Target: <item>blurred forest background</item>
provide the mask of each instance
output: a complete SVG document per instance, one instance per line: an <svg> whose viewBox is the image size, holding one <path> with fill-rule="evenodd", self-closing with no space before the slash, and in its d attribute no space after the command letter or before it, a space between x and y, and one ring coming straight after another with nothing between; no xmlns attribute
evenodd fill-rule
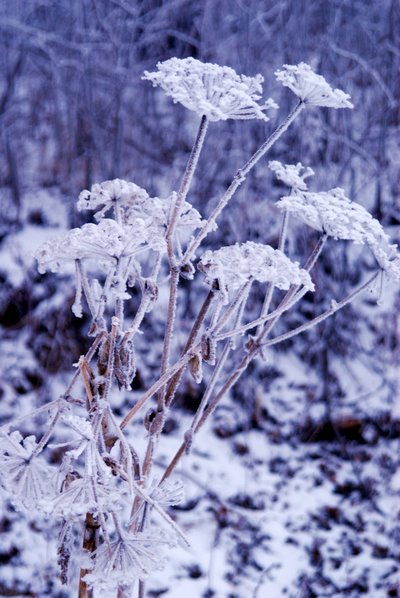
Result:
<svg viewBox="0 0 400 598"><path fill-rule="evenodd" d="M0 285L0 335L1 341L0 422L51 399L56 381L84 351L87 321L75 321L70 310L74 298L70 280L38 275L31 256L47 230L81 225L86 218L74 210L78 192L94 183L117 177L135 182L153 194L165 196L178 185L198 124L197 116L176 104L141 78L144 70L154 70L157 62L174 56L194 58L232 67L239 73L265 76L264 91L280 105L269 123L232 121L212 123L189 200L198 209L208 214L236 171L295 104L293 95L275 81L274 72L284 64L308 63L330 83L350 93L355 110L313 110L303 114L267 157L289 163L302 162L316 171L311 189L324 190L339 186L380 220L395 242L400 242L400 0L77 0L68 3L51 0L0 0ZM400 330L398 290L385 289L378 309L375 295L344 310L323 326L285 345L269 362L256 364L234 392L233 400L242 407L240 427L258 426L265 434L274 422L274 440L295 434L299 441L337 442L342 448L341 458L347 459L350 444L374 446L381 441L398 443L400 414L398 379ZM276 245L278 230L273 204L285 191L273 179L264 159L237 195L209 241L211 247L249 239ZM372 258L332 242L315 274L317 290L312 304L305 302L290 323L300 324L349 290L372 266ZM0 524L0 595L43 595L32 590L24 534L15 536L22 516L5 503ZM289 387L299 372L314 382L300 388L302 411L282 396L268 404L268 392L273 395L273 382L286 377ZM290 251L299 261L307 254L312 235L298 226L293 229ZM189 317L195 296L188 291L184 301ZM302 595L360 595L355 593L307 594L310 582ZM397 467L392 454L389 469L394 475ZM370 596L398 596L376 590ZM49 580L46 593L57 595ZM146 368L138 373L144 382L148 374ZM182 409L190 407L182 397ZM260 389L264 396L260 412ZM220 430L221 437L233 430Z"/></svg>

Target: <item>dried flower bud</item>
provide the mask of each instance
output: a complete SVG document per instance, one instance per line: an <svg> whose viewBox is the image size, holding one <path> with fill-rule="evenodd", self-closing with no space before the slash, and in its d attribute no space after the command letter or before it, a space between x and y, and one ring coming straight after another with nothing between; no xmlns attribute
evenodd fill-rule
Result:
<svg viewBox="0 0 400 598"><path fill-rule="evenodd" d="M200 352L194 354L189 361L188 366L189 366L189 370L193 378L197 384L201 383L203 378L202 357Z"/></svg>
<svg viewBox="0 0 400 598"><path fill-rule="evenodd" d="M216 341L212 336L204 335L201 340L201 351L204 362L205 361L211 365L215 365L216 359L216 345L217 345Z"/></svg>
<svg viewBox="0 0 400 598"><path fill-rule="evenodd" d="M109 338L107 337L103 342L101 345L98 356L98 366L99 374L102 376L106 374L107 370L109 354L110 346Z"/></svg>
<svg viewBox="0 0 400 598"><path fill-rule="evenodd" d="M151 407L146 413L144 419L144 425L147 431L150 431L151 425L156 417L157 411L155 408Z"/></svg>
<svg viewBox="0 0 400 598"><path fill-rule="evenodd" d="M182 264L179 271L181 277L187 280L193 280L195 269L192 263L191 262L187 262L187 263Z"/></svg>
<svg viewBox="0 0 400 598"><path fill-rule="evenodd" d="M151 303L155 303L157 301L158 297L158 287L157 283L153 280L149 278L145 280L144 285L144 292L149 298Z"/></svg>
<svg viewBox="0 0 400 598"><path fill-rule="evenodd" d="M115 357L114 372L118 382L121 386L127 389L130 389L132 381L136 374L136 357L133 343L128 341L127 343L116 346L115 351Z"/></svg>

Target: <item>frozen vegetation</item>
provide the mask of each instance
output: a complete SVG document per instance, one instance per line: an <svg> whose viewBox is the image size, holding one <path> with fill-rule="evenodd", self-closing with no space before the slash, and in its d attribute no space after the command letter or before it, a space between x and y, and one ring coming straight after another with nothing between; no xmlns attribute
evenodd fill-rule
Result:
<svg viewBox="0 0 400 598"><path fill-rule="evenodd" d="M395 2L371 3L367 15L360 0L340 4L283 2L197 4L180 0L165 2L82 2L68 8L34 0L30 7L1 6L3 45L1 103L3 140L0 321L2 373L0 381L0 594L91 598L198 597L234 598L348 596L395 597L400 595L399 455L400 419L398 372L400 254L398 250L398 115L400 10ZM372 37L380 51L369 52Z"/></svg>

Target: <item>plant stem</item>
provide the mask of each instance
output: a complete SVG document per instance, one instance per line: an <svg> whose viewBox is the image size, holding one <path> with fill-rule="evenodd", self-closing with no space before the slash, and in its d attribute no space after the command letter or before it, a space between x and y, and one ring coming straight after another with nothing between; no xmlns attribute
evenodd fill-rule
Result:
<svg viewBox="0 0 400 598"><path fill-rule="evenodd" d="M114 370L115 353L115 349L116 339L119 328L120 322L118 317L114 316L112 319L112 323L108 357L106 377L104 388L103 398L108 400L110 388L111 388L112 378Z"/></svg>
<svg viewBox="0 0 400 598"><path fill-rule="evenodd" d="M272 312L264 316L260 317L253 321L232 330L228 331L224 333L220 333L215 336L215 340L220 341L228 338L232 338L249 330L257 326L261 327L264 323L281 315L296 304L310 289L304 288L300 292L295 295L293 293L291 301L287 301L282 305Z"/></svg>
<svg viewBox="0 0 400 598"><path fill-rule="evenodd" d="M84 531L82 546L83 551L91 554L96 550L98 543L99 523L96 517L94 517L91 513L87 513L86 516ZM89 588L83 578L90 571L81 567L79 577L79 585L78 598L93 598L93 590Z"/></svg>
<svg viewBox="0 0 400 598"><path fill-rule="evenodd" d="M161 376L167 370L169 365L170 347L172 339L175 320L177 297L177 292L179 280L179 269L175 255L174 240L174 233L193 177L204 142L208 126L208 121L206 116L202 116L196 139L191 152L183 177L182 181L168 226L165 237L167 245L167 249L170 269L170 290L166 321L161 367ZM159 410L161 410L165 394L163 389L159 397Z"/></svg>
<svg viewBox="0 0 400 598"><path fill-rule="evenodd" d="M210 290L205 299L191 330L182 354L186 354L193 346L196 340L197 335L206 316L209 308L215 296L213 291ZM171 405L177 388L181 380L185 368L181 368L174 376L167 388L165 398L165 403L168 408Z"/></svg>
<svg viewBox="0 0 400 598"><path fill-rule="evenodd" d="M60 404L56 412L45 433L37 445L31 456L31 458L35 457L43 450L51 436L59 418L62 412L62 405Z"/></svg>
<svg viewBox="0 0 400 598"><path fill-rule="evenodd" d="M251 157L242 169L238 170L233 180L206 222L189 245L181 261L182 264L188 263L192 258L198 248L206 236L214 229L214 225L217 219L238 188L244 181L247 175L257 163L286 131L295 119L305 107L304 103L300 101L292 111L270 136Z"/></svg>
<svg viewBox="0 0 400 598"><path fill-rule="evenodd" d="M158 379L146 392L128 413L120 424L120 428L124 429L143 405L161 389L173 376L178 370L188 362L191 356L191 350L185 354Z"/></svg>
<svg viewBox="0 0 400 598"><path fill-rule="evenodd" d="M298 334L311 328L320 323L347 305L355 299L372 285L381 273L380 269L366 282L357 289L351 293L345 298L312 320L290 331L263 343L263 348L274 345L289 339Z"/></svg>

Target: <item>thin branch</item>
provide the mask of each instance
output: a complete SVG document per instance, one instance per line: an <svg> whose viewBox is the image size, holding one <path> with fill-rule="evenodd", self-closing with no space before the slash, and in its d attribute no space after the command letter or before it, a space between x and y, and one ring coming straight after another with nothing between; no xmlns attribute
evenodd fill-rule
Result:
<svg viewBox="0 0 400 598"><path fill-rule="evenodd" d="M204 115L201 120L196 139L191 152L183 177L181 184L167 229L165 237L167 245L167 249L170 268L170 288L169 299L166 318L166 328L164 338L161 366L161 376L166 371L169 365L170 349L173 333L176 313L177 293L179 278L179 271L174 248L174 233L188 193L204 142L208 126L208 119ZM159 409L161 410L164 399L164 392L162 391L159 397Z"/></svg>
<svg viewBox="0 0 400 598"><path fill-rule="evenodd" d="M289 339L298 334L311 328L320 323L347 305L355 299L362 293L368 289L377 279L381 273L380 269L366 282L357 289L351 293L345 298L339 302L334 304L331 308L327 310L312 320L286 333L262 343L263 348L274 345Z"/></svg>
<svg viewBox="0 0 400 598"><path fill-rule="evenodd" d="M287 117L253 155L244 166L243 168L238 170L233 180L215 208L205 223L196 236L189 245L180 263L184 264L189 262L204 239L214 228L215 222L238 188L244 181L247 175L257 163L267 152L278 139L284 134L291 124L304 108L305 104L301 100Z"/></svg>

